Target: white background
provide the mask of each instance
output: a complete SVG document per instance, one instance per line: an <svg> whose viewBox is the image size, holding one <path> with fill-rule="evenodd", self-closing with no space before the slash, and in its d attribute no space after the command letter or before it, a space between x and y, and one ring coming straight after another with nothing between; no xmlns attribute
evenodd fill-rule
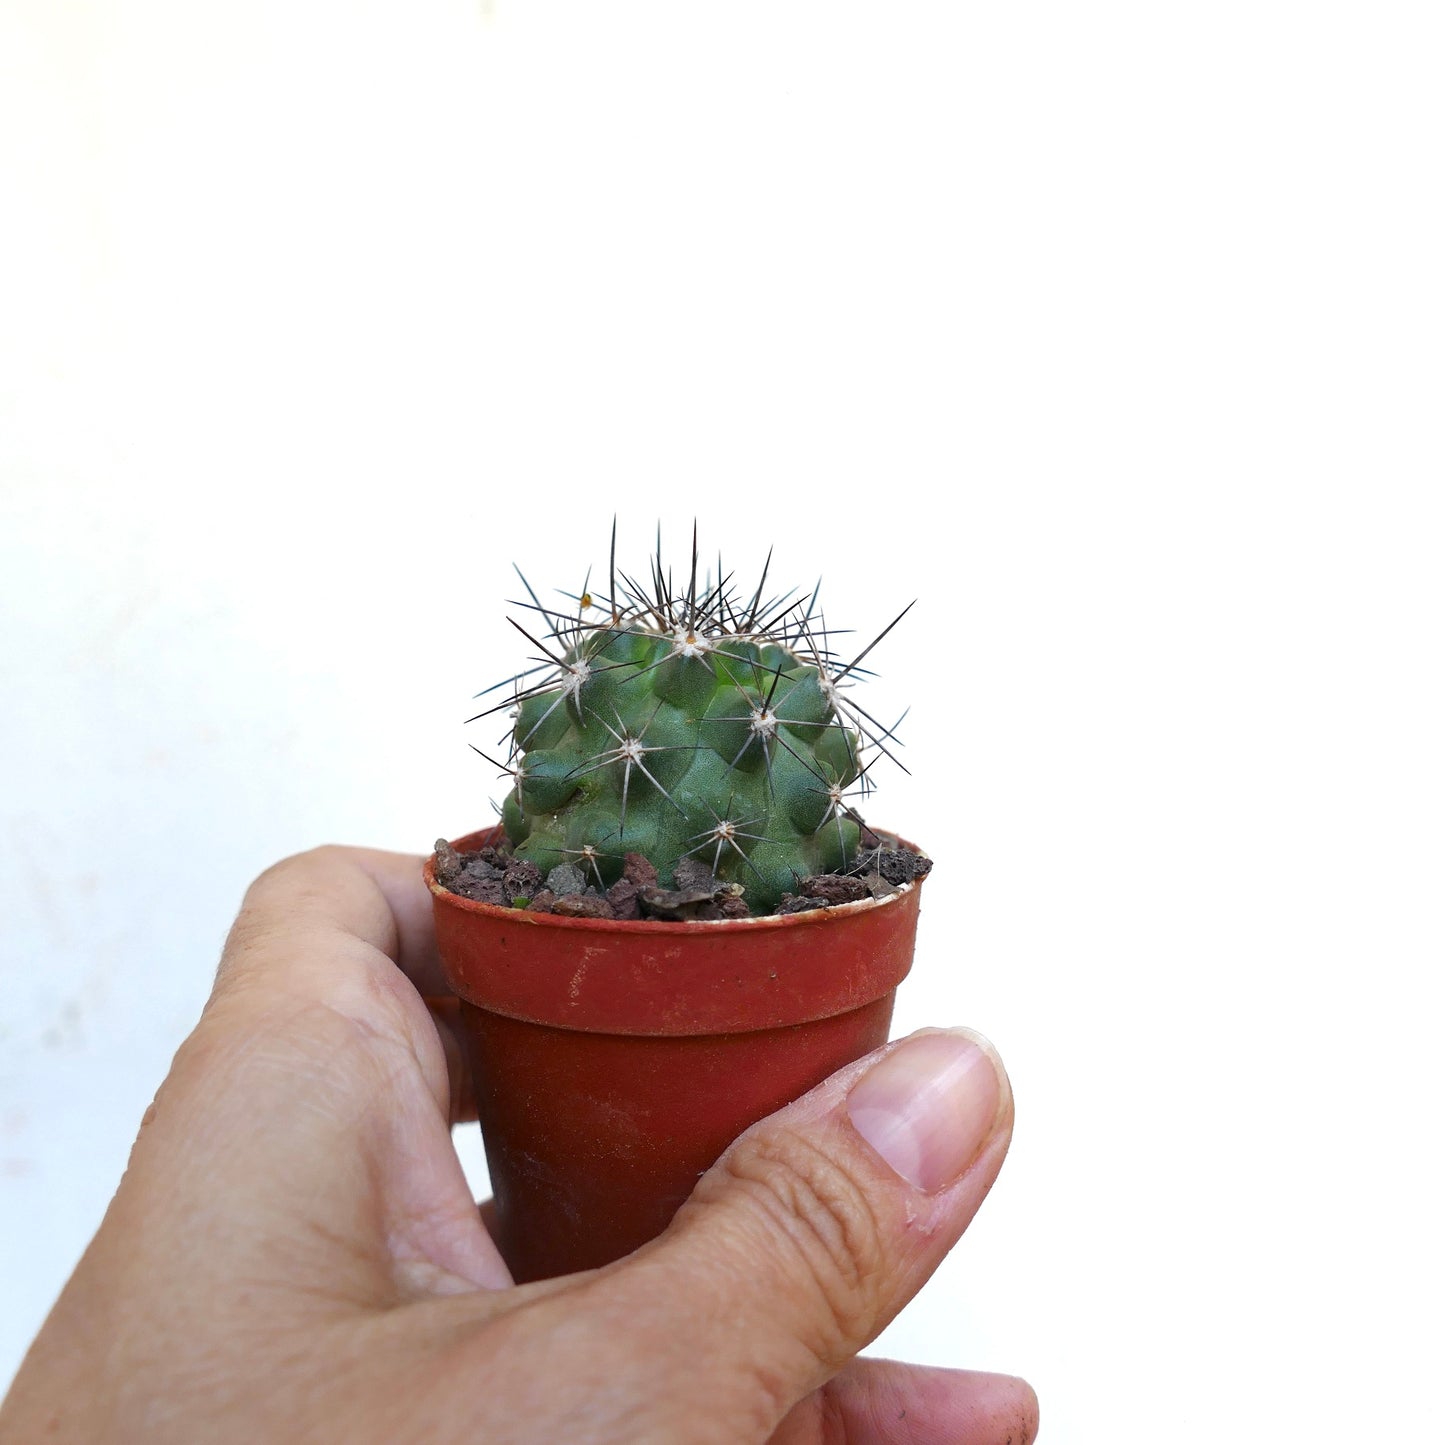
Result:
<svg viewBox="0 0 1445 1445"><path fill-rule="evenodd" d="M468 750L470 694L513 668L520 642L503 621L514 559L539 583L575 588L618 514L624 555L640 568L658 518L679 559L695 516L707 549L809 586L822 572L830 622L878 627L915 595L920 606L877 653L879 710L905 706L910 775L886 773L872 816L925 843L938 860L898 1027L965 1021L992 1035L1010 1064L1019 1103L1014 1156L971 1233L879 1350L1028 1374L1042 1395L1046 1441L1439 1438L1440 1122L1434 987L1442 960L1441 400L1445 373L1442 45L1436 5L1388 3L693 4L272 0L225 8L166 0L0 0L0 1383L6 1381L106 1205L143 1108L203 1000L222 936L248 878L283 854L329 839L415 850L488 821L494 773Z"/></svg>

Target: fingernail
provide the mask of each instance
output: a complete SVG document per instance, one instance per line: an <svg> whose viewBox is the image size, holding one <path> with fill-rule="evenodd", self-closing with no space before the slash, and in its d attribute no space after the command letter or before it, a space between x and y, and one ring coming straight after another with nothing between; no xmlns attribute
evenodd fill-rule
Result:
<svg viewBox="0 0 1445 1445"><path fill-rule="evenodd" d="M850 1091L846 1107L853 1126L898 1175L920 1190L933 1193L958 1180L982 1150L998 1119L1003 1087L993 1058L967 1030L953 1030L922 1034L907 1040L874 1065Z"/></svg>

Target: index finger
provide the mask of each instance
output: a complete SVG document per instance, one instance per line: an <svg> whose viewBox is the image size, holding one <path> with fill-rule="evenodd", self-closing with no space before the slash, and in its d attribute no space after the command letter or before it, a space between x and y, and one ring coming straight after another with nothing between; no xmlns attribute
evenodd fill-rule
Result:
<svg viewBox="0 0 1445 1445"><path fill-rule="evenodd" d="M436 948L431 897L423 880L421 856L364 848L328 845L285 859L260 875L248 890L222 960L221 975L233 973L247 936L277 927L292 932L310 927L347 934L387 954L424 998L450 997Z"/></svg>
<svg viewBox="0 0 1445 1445"><path fill-rule="evenodd" d="M430 895L423 880L419 856L329 844L284 860L265 871L249 888L225 946L207 1012L233 1007L247 997L264 1011L282 1000L316 1003L356 1021L372 1033L400 1039L414 1053L453 1123L476 1117L454 998L445 982L436 949Z"/></svg>

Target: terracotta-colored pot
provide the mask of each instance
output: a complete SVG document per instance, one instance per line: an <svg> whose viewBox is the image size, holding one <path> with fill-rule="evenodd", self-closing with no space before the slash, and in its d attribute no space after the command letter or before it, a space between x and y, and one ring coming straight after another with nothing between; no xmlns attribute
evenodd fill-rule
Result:
<svg viewBox="0 0 1445 1445"><path fill-rule="evenodd" d="M867 900L794 915L712 922L636 922L571 918L487 905L452 894L436 882L433 857L426 865L441 958L449 983L460 998L495 1203L497 1244L519 1283L595 1267L621 1257L661 1232L707 1169L745 1128L804 1093L841 1067L886 1042L896 987L910 969L919 907L919 881L880 901ZM458 839L452 846L464 853L500 840L498 827Z"/></svg>

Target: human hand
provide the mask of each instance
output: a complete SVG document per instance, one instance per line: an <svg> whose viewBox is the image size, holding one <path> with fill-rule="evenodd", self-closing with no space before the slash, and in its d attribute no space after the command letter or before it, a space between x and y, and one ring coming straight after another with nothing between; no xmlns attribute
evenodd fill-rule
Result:
<svg viewBox="0 0 1445 1445"><path fill-rule="evenodd" d="M923 1284L964 1230L998 1173L1012 1130L1012 1097L1001 1065L969 1036L930 1030L871 1055L747 1132L705 1178L665 1235L615 1266L561 1279L514 1287L470 1195L449 1135L469 1092L449 1013L440 971L418 858L330 846L280 863L252 885L225 949L212 997L147 1114L113 1203L0 1408L0 1441L113 1442L593 1442L967 1442L1027 1445L1037 1433L1037 1402L1020 1379L854 1358Z"/></svg>

